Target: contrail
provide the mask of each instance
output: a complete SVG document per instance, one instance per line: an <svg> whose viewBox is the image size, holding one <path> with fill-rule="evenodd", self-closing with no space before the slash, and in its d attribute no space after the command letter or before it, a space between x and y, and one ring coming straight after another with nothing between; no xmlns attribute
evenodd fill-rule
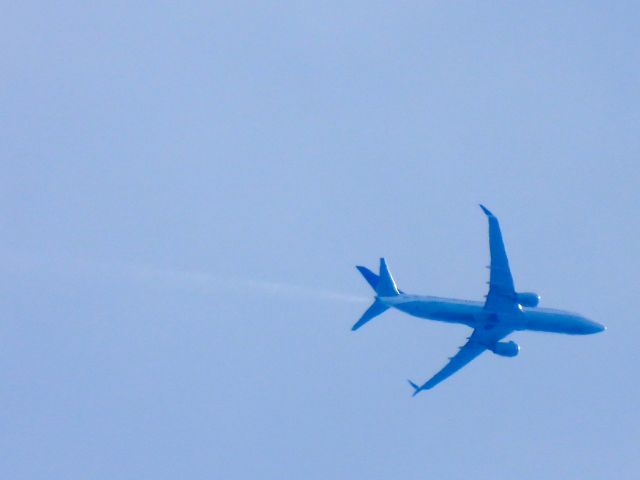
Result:
<svg viewBox="0 0 640 480"><path fill-rule="evenodd" d="M40 256L16 251L2 251L2 262L4 266L22 270L35 270L50 269L61 275L82 276L119 279L151 286L194 291L202 293L218 293L223 289L235 291L240 289L258 294L300 298L327 300L354 303L367 303L369 299L365 297L281 282L261 281L249 279L224 277L201 271L173 269L116 261L107 261L74 257L50 256Z"/></svg>

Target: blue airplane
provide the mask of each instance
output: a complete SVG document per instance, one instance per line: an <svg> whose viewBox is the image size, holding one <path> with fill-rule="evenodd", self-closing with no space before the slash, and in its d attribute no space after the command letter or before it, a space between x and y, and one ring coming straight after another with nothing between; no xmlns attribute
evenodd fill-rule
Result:
<svg viewBox="0 0 640 480"><path fill-rule="evenodd" d="M537 308L540 298L536 293L516 291L510 269L498 220L485 206L479 205L487 216L489 225L490 269L489 289L485 302L472 301L406 294L398 289L384 258L380 259L379 276L363 266L356 267L375 291L375 300L353 327L354 331L391 307L417 317L450 323L466 325L474 330L467 341L449 361L447 365L421 386L409 381L414 390L413 395L432 388L455 373L487 350L504 357L515 357L521 348L513 341L500 341L515 331L527 330L577 335L593 334L606 330L605 326L577 314L565 311L545 308Z"/></svg>

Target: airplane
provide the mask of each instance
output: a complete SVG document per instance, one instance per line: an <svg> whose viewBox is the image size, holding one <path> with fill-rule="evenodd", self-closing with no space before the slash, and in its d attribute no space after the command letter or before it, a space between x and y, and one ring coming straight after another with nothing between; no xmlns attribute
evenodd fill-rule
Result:
<svg viewBox="0 0 640 480"><path fill-rule="evenodd" d="M513 332L526 330L577 335L595 334L606 330L605 326L576 313L548 308L538 308L540 295L530 292L516 292L498 220L485 206L479 205L488 218L489 230L490 266L489 290L483 302L407 294L399 290L384 258L380 258L379 275L362 266L356 267L375 292L375 300L358 321L353 325L352 330L357 330L374 318L392 307L415 317L456 324L463 324L473 329L467 341L440 371L420 386L410 380L414 396L422 391L431 389L458 371L487 350L504 357L516 357L521 349L515 341L501 341Z"/></svg>

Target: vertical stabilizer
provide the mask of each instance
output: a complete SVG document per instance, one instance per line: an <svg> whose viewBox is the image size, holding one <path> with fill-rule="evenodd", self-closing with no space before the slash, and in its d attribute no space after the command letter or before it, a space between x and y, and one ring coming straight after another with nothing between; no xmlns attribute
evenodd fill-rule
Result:
<svg viewBox="0 0 640 480"><path fill-rule="evenodd" d="M377 296L382 297L387 297L399 295L399 292L395 282L389 270L386 262L384 258L380 258L380 269L378 283L376 289Z"/></svg>
<svg viewBox="0 0 640 480"><path fill-rule="evenodd" d="M390 272L384 258L380 258L380 269L379 276L374 273L366 267L360 266L356 267L376 293L376 298L369 308L365 311L361 318L353 325L352 330L357 330L374 318L387 310L391 307L378 297L390 297L399 295L400 293Z"/></svg>

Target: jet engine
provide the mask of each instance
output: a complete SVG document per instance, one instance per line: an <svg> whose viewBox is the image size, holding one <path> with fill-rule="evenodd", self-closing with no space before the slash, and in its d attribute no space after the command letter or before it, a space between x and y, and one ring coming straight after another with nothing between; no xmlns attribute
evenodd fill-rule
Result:
<svg viewBox="0 0 640 480"><path fill-rule="evenodd" d="M508 357L514 357L518 355L520 348L518 344L513 341L507 342L496 342L494 346L490 350L494 353L501 356Z"/></svg>
<svg viewBox="0 0 640 480"><path fill-rule="evenodd" d="M535 307L539 304L540 298L538 294L531 292L516 293L516 302L524 307Z"/></svg>

